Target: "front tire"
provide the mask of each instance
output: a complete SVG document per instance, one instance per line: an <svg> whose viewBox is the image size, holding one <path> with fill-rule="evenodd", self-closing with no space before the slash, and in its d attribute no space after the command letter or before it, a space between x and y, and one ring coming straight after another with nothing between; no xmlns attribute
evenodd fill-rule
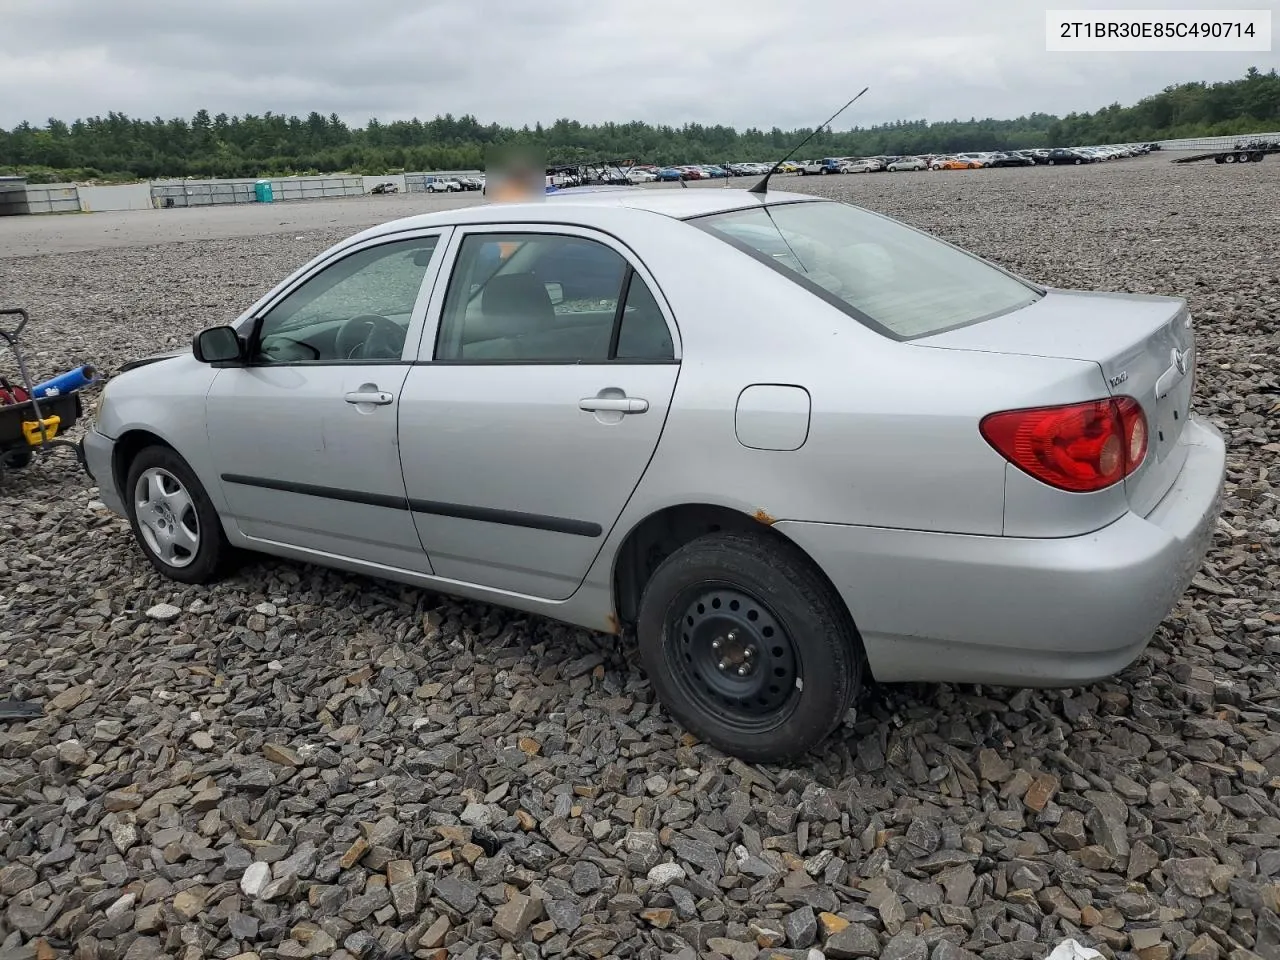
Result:
<svg viewBox="0 0 1280 960"><path fill-rule="evenodd" d="M230 558L231 551L217 513L205 489L186 461L171 448L155 445L143 449L130 464L123 493L130 524L137 542L149 561L164 576L182 583L201 584L216 580L224 570Z"/></svg>
<svg viewBox="0 0 1280 960"><path fill-rule="evenodd" d="M675 720L699 738L726 753L755 763L794 761L822 742L841 723L861 685L865 661L861 641L839 597L803 554L788 542L754 533L715 533L695 539L666 558L650 578L641 601L637 626L642 662L661 702Z"/></svg>

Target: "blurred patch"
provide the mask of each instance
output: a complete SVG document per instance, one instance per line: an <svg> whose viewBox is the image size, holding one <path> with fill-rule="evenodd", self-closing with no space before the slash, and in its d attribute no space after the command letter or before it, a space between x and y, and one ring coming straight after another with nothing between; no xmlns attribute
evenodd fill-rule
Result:
<svg viewBox="0 0 1280 960"><path fill-rule="evenodd" d="M485 176L485 193L487 198L495 202L524 202L544 199L549 181L546 171L546 158L542 152L532 148L519 146L496 146L490 148L486 155Z"/></svg>

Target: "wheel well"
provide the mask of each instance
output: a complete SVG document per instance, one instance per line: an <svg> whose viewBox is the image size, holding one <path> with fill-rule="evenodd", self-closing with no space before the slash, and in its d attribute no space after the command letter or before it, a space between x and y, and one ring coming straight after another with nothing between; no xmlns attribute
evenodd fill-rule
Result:
<svg viewBox="0 0 1280 960"><path fill-rule="evenodd" d="M751 532L775 538L800 551L832 589L835 597L841 596L822 569L799 546L772 527L775 520L762 510L752 516L730 508L711 504L688 504L665 508L647 517L632 530L619 549L614 570L614 588L615 608L619 624L634 624L638 614L641 595L652 574L664 560L682 546L701 536L716 532Z"/></svg>
<svg viewBox="0 0 1280 960"><path fill-rule="evenodd" d="M145 430L132 430L127 432L114 442L112 468L117 490L123 491L125 486L130 466L134 458L144 449L151 446L163 446L173 450L171 445L159 437Z"/></svg>

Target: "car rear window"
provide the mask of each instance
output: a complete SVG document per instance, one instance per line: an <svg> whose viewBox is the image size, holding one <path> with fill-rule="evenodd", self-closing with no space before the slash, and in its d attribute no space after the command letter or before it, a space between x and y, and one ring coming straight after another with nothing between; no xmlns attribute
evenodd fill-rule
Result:
<svg viewBox="0 0 1280 960"><path fill-rule="evenodd" d="M770 266L867 325L892 338L902 340L928 336L1014 310L1038 299L1042 292L981 259L904 224L845 203L800 200L693 218L687 221Z"/></svg>

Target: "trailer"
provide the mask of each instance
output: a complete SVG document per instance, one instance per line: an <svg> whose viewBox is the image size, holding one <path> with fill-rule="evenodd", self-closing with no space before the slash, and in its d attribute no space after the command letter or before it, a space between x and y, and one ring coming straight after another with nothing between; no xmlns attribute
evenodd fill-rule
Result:
<svg viewBox="0 0 1280 960"><path fill-rule="evenodd" d="M1280 141L1257 140L1244 143L1238 143L1230 149L1214 151L1173 159L1173 163L1187 163L1203 161L1212 159L1216 163L1221 164L1226 163L1230 164L1237 163L1260 162L1266 155L1280 153Z"/></svg>

